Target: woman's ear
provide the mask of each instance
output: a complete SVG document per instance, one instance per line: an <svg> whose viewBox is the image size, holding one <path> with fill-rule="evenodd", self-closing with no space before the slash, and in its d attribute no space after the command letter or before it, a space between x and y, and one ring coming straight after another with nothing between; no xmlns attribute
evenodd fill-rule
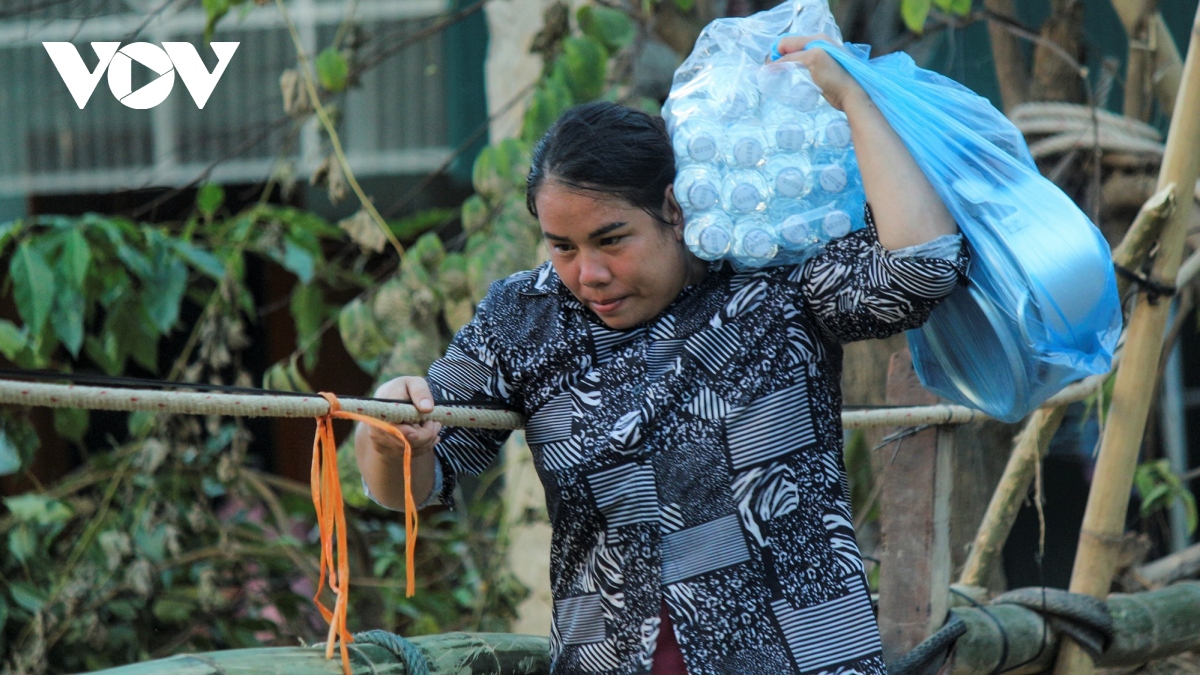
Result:
<svg viewBox="0 0 1200 675"><path fill-rule="evenodd" d="M664 201L662 210L665 220L670 223L673 231L678 241L683 241L683 234L685 222L681 207L678 202L674 194L674 186L672 184L667 186L664 196Z"/></svg>

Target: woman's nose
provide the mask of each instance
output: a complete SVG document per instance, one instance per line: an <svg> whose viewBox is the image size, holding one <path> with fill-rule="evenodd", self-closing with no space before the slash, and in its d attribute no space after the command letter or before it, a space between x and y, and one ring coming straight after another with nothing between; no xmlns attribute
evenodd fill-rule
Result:
<svg viewBox="0 0 1200 675"><path fill-rule="evenodd" d="M594 252L581 252L579 275L579 280L582 285L591 287L602 286L610 282L612 277L611 273L604 261L602 256Z"/></svg>

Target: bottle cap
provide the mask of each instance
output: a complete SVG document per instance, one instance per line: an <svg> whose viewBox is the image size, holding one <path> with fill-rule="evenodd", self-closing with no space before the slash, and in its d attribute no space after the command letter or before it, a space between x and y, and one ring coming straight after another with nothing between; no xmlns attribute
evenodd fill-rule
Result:
<svg viewBox="0 0 1200 675"><path fill-rule="evenodd" d="M838 193L842 191L846 188L848 181L848 177L844 168L838 165L828 165L820 172L819 182L823 190L829 193Z"/></svg>
<svg viewBox="0 0 1200 675"><path fill-rule="evenodd" d="M722 228L715 226L709 226L700 233L699 238L699 243L702 250L706 253L713 256L719 256L724 254L728 250L730 243L730 238L729 233Z"/></svg>
<svg viewBox="0 0 1200 675"><path fill-rule="evenodd" d="M839 119L830 122L825 129L825 139L828 144L835 147L845 147L851 143L851 131L848 123L844 120Z"/></svg>
<svg viewBox="0 0 1200 675"><path fill-rule="evenodd" d="M786 152L798 152L803 149L806 139L806 134L804 128L798 124L794 123L784 123L778 127L775 133L775 139L777 147Z"/></svg>
<svg viewBox="0 0 1200 675"><path fill-rule="evenodd" d="M690 157L697 162L706 162L712 160L716 154L717 145L715 139L710 135L706 133L702 133L697 135L690 140L687 147Z"/></svg>
<svg viewBox="0 0 1200 675"><path fill-rule="evenodd" d="M825 215L823 223L823 228L826 234L831 238L838 238L844 236L850 232L851 226L851 221L849 215L841 210L835 210Z"/></svg>
<svg viewBox="0 0 1200 675"><path fill-rule="evenodd" d="M761 201L762 197L758 190L755 186L748 183L741 183L734 187L731 193L730 198L731 204L736 211L745 213L755 210Z"/></svg>
<svg viewBox="0 0 1200 675"><path fill-rule="evenodd" d="M769 258L774 256L775 251L774 243L769 233L762 229L756 228L745 232L742 237L742 248L747 255L756 258Z"/></svg>
<svg viewBox="0 0 1200 675"><path fill-rule="evenodd" d="M761 143L756 139L752 137L744 137L739 139L734 143L733 150L733 157L736 163L743 166L755 166L762 160L763 154L763 149Z"/></svg>
<svg viewBox="0 0 1200 675"><path fill-rule="evenodd" d="M706 180L698 180L687 190L687 199L696 210L706 210L713 207L717 203L719 196L716 188L713 184Z"/></svg>
<svg viewBox="0 0 1200 675"><path fill-rule="evenodd" d="M792 215L785 219L781 224L780 233L784 240L791 244L797 245L807 243L810 239L811 235L807 219L801 215Z"/></svg>
<svg viewBox="0 0 1200 675"><path fill-rule="evenodd" d="M802 195L806 186L807 182L805 175L799 168L793 167L789 167L782 170L776 175L775 182L775 187L776 191L780 196L792 198Z"/></svg>

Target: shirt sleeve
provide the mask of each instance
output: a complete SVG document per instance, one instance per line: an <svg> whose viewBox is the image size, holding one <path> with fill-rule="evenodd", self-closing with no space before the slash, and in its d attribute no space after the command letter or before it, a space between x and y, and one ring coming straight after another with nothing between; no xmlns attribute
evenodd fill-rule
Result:
<svg viewBox="0 0 1200 675"><path fill-rule="evenodd" d="M829 243L823 251L806 263L802 271L802 292L810 309L823 327L833 337L843 343L872 338L883 338L921 325L936 305L953 291L957 284L966 280L969 263L969 250L961 235L946 235L922 244L891 251L879 244L870 208L866 208L867 227Z"/></svg>
<svg viewBox="0 0 1200 675"><path fill-rule="evenodd" d="M440 402L466 401L498 405L511 409L511 390L494 342L494 335L489 326L493 301L490 296L480 303L474 318L457 333L443 357L434 362L428 370L427 381L436 400ZM427 503L453 504L452 495L460 474L476 475L487 469L497 458L501 448L511 431L478 429L446 426L441 431L435 452L438 463L434 494Z"/></svg>

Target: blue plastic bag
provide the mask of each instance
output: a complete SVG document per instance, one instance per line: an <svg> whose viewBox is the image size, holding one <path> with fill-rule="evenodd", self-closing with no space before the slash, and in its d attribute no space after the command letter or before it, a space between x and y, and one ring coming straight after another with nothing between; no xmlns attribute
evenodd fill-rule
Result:
<svg viewBox="0 0 1200 675"><path fill-rule="evenodd" d="M916 371L925 386L941 396L1009 422L1018 420L1070 382L1109 370L1122 325L1109 247L1100 233L1070 198L1039 173L1018 130L985 99L952 80L918 67L901 52L870 60L864 47L815 43L808 47L825 49L859 82L903 141L956 220L972 251L970 279L935 309L925 326L907 333ZM825 0L793 0L749 18L717 21L705 31L738 38L706 42L682 65L663 115L678 128L679 114L671 115L679 92L702 90L739 92L730 79L735 73L753 81L763 96L787 96L788 82L802 82L803 67L793 63L774 64L770 77L762 64L780 34L821 32L840 40ZM713 68L713 63L738 63L740 70ZM724 75L704 80L700 76L715 71ZM782 257L764 264L789 261Z"/></svg>
<svg viewBox="0 0 1200 675"><path fill-rule="evenodd" d="M982 410L997 419L1015 422L1071 381L1110 370L1122 322L1109 246L1098 230L1068 196L1038 172L1017 129L985 99L943 76L918 68L906 54L896 53L869 61L826 43L817 43L850 72L877 105L946 204L969 243L973 257L969 280L935 309L927 323L907 335L917 373L925 387L950 400Z"/></svg>

